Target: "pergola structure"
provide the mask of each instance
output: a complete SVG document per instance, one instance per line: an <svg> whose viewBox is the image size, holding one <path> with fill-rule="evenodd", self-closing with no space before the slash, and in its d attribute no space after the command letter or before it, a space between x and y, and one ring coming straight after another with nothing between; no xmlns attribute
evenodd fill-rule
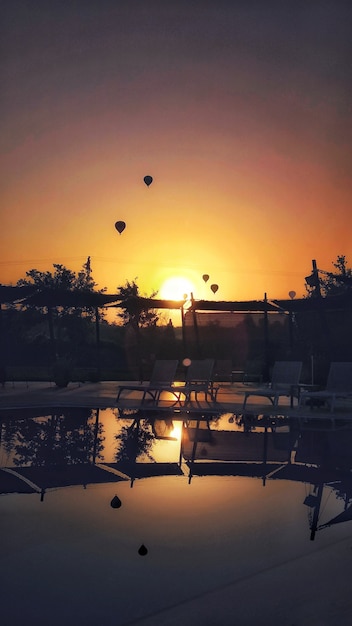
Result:
<svg viewBox="0 0 352 626"><path fill-rule="evenodd" d="M265 293L263 300L231 301L197 300L192 297L191 300L170 300L141 297L129 297L123 300L116 294L109 294L91 291L54 289L39 289L34 286L24 286L24 287L0 285L0 305L19 303L28 306L47 307L72 307L81 308L124 307L128 306L137 309L171 309L183 311L185 307L193 311L250 312L301 312L325 310L340 310L352 307L352 289L336 296L294 299L268 299Z"/></svg>
<svg viewBox="0 0 352 626"><path fill-rule="evenodd" d="M314 312L323 317L326 312L331 311L352 310L352 290L348 290L340 295L324 297L314 297L298 299L268 299L265 293L263 300L233 301L196 300L191 296L191 300L168 300L135 296L122 299L116 294L109 294L98 292L77 290L73 291L58 289L39 289L35 286L31 287L5 286L0 284L0 335L2 330L1 317L2 305L9 305L18 304L24 306L33 306L46 309L51 340L54 347L55 342L52 313L52 309L58 307L85 309L94 309L95 313L96 327L97 351L99 362L99 310L106 308L124 308L135 314L143 310L153 309L179 310L184 336L185 318L185 313L192 316L196 340L198 340L197 312L212 312L216 313L225 312L262 313L264 322L264 341L266 347L268 342L268 315L275 313L288 314L290 321L293 313Z"/></svg>

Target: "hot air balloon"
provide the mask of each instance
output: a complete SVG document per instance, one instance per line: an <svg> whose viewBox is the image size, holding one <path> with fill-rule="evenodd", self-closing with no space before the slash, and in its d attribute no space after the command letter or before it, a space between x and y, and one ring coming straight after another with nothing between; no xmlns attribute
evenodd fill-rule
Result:
<svg viewBox="0 0 352 626"><path fill-rule="evenodd" d="M144 544L143 544L139 547L138 552L138 554L142 556L143 556L147 555L148 551L148 550Z"/></svg>
<svg viewBox="0 0 352 626"><path fill-rule="evenodd" d="M209 280L209 276L208 274L204 274L202 277L205 283Z"/></svg>
<svg viewBox="0 0 352 626"><path fill-rule="evenodd" d="M292 290L293 291L288 292L290 293L288 294L291 299L294 299L296 295L296 292Z"/></svg>
<svg viewBox="0 0 352 626"><path fill-rule="evenodd" d="M148 175L146 175L143 180L144 180L144 182L149 188L150 184L154 181L153 180L152 176Z"/></svg>
<svg viewBox="0 0 352 626"><path fill-rule="evenodd" d="M219 288L217 284L212 284L211 287L210 287L214 294L217 292L218 288Z"/></svg>
<svg viewBox="0 0 352 626"><path fill-rule="evenodd" d="M115 223L115 227L117 231L121 234L124 230L126 227L126 223L123 221L118 221Z"/></svg>

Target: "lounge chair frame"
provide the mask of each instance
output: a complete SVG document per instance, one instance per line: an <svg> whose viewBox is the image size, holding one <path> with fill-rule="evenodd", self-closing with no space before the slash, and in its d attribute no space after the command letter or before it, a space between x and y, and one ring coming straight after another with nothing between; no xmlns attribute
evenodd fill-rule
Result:
<svg viewBox="0 0 352 626"><path fill-rule="evenodd" d="M339 362L331 362L328 375L325 389L316 391L302 390L299 397L299 406L306 405L308 400L310 404L312 410L316 401L321 401L328 404L332 413L335 409L337 399L346 399L352 397L352 362Z"/></svg>
<svg viewBox="0 0 352 626"><path fill-rule="evenodd" d="M242 409L246 408L247 401L250 396L254 396L268 398L274 407L279 404L280 397L290 397L290 405L293 406L294 398L299 396L299 383L302 367L302 362L296 361L276 361L274 364L271 380L269 387L264 387L252 388L245 392Z"/></svg>
<svg viewBox="0 0 352 626"><path fill-rule="evenodd" d="M170 388L168 391L171 391L175 396L179 404L187 405L190 404L192 394L194 394L194 400L199 403L198 394L202 393L206 402L210 402L215 403L217 394L219 387L214 384L213 375L215 361L212 359L205 359L197 360L191 360L191 364L188 366L184 384ZM184 398L182 403L182 397Z"/></svg>
<svg viewBox="0 0 352 626"><path fill-rule="evenodd" d="M178 359L172 360L167 359L165 360L160 359L155 361L151 375L150 380L147 384L133 384L121 385L118 390L116 401L117 403L124 391L141 392L142 394L141 400L142 404L146 399L157 402L162 391L172 389L178 364Z"/></svg>

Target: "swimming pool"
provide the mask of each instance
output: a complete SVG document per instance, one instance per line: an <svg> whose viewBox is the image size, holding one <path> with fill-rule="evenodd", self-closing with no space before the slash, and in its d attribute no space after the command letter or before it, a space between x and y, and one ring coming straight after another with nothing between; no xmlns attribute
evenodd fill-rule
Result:
<svg viewBox="0 0 352 626"><path fill-rule="evenodd" d="M273 428L259 424L244 424L227 414L209 421L189 419L186 423L164 415L148 419L140 414L120 419L115 409L49 409L2 411L1 446L1 588L6 601L2 607L3 623L110 625L145 624L285 624L328 623L350 624L351 523L334 519L347 509L352 496L350 431L308 430L298 432L288 421ZM115 495L122 501L118 509L110 505ZM143 544L148 552L142 557L138 550Z"/></svg>

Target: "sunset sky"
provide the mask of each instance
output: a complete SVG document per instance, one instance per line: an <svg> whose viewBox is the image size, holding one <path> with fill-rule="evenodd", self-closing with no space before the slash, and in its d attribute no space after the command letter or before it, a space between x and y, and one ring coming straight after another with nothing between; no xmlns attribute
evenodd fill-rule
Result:
<svg viewBox="0 0 352 626"><path fill-rule="evenodd" d="M229 300L272 298L285 298L292 289L301 297L305 292L304 279L316 258L319 268L331 271L336 257L342 253L352 265L352 184L351 61L352 3L340 1L202 0L10 0L1 3L1 200L0 283L13 284L30 269L52 270L52 263L62 263L76 272L90 255L94 280L111 294L127 280L136 279L143 295L157 289L160 297L172 297L161 288L167 279L178 277L190 281L179 285L182 293L187 285L197 298ZM128 226L120 236L114 228L115 220L124 220ZM149 188L142 181L147 173L155 179ZM209 288L212 283L220 285L215 297ZM211 275L207 284L201 279L204 273Z"/></svg>

